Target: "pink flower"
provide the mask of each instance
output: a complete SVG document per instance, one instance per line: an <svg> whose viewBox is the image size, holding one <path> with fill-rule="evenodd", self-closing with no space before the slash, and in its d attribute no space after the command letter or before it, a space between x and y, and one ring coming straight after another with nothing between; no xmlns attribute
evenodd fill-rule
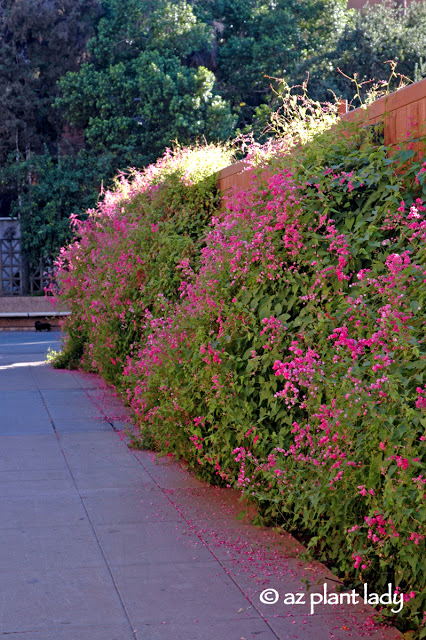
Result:
<svg viewBox="0 0 426 640"><path fill-rule="evenodd" d="M409 467L409 463L408 459L404 458L403 458L400 456L396 456L397 465L403 469L405 470L406 469Z"/></svg>

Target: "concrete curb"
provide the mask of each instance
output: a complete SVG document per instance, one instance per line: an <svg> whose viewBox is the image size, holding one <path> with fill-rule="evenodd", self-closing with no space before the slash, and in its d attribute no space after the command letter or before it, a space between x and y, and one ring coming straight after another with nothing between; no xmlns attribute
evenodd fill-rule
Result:
<svg viewBox="0 0 426 640"><path fill-rule="evenodd" d="M52 317L59 317L71 315L71 312L67 311L57 311L59 312L52 311L48 311L44 312L40 311L36 311L34 312L0 312L0 318L29 318Z"/></svg>

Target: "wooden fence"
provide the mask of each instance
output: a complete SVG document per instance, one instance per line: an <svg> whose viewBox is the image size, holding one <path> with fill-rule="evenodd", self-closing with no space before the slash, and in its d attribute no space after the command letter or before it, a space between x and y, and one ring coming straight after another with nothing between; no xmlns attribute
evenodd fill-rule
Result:
<svg viewBox="0 0 426 640"><path fill-rule="evenodd" d="M346 100L341 102L339 112L343 122L354 123L362 127L376 124L380 122L384 122L384 142L386 146L397 145L408 138L415 138L426 134L426 78L420 81L379 99L366 108L359 108L348 112ZM218 185L223 194L231 187L244 188L250 188L253 172L249 170L248 162L240 161L223 169L219 174ZM425 148L415 141L413 145L417 152L424 155Z"/></svg>
<svg viewBox="0 0 426 640"><path fill-rule="evenodd" d="M365 109L360 108L347 112L346 102L342 102L340 112L343 122L356 122L359 126L364 126L384 122L384 139L385 145L395 145L409 138L414 138L426 133L425 129L426 123L426 78L398 91L383 97L374 102Z"/></svg>

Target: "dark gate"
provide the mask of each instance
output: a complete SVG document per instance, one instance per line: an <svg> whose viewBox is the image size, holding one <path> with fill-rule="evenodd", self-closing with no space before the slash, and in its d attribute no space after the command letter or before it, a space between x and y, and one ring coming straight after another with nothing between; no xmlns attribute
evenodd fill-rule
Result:
<svg viewBox="0 0 426 640"><path fill-rule="evenodd" d="M29 295L43 292L46 278L45 273L48 267L41 259L35 264L28 265L22 256L21 251L20 238L14 237L14 234L9 234L0 239L0 296L16 296Z"/></svg>
<svg viewBox="0 0 426 640"><path fill-rule="evenodd" d="M13 237L0 238L0 296L11 295L22 295L22 286L23 282L22 265L20 245L20 239Z"/></svg>

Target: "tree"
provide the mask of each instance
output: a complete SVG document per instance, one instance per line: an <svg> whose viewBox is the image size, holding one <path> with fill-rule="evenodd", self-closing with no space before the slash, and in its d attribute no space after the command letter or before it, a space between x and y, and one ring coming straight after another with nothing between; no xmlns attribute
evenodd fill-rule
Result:
<svg viewBox="0 0 426 640"><path fill-rule="evenodd" d="M338 72L337 67L351 79L356 72L358 84L370 81L387 81L391 75L389 66L385 63L390 60L397 63L396 71L416 81L426 75L426 6L426 2L413 2L405 8L395 3L391 2L364 8L362 12L354 12L352 19L348 22L334 48L323 58L317 57L312 61L310 87L312 93L319 99L325 99L328 89L333 89L336 94L352 101L356 92L354 84ZM362 98L372 83L367 83L361 90ZM395 89L398 81L395 77L389 89ZM355 101L355 106L359 106L359 102Z"/></svg>
<svg viewBox="0 0 426 640"><path fill-rule="evenodd" d="M83 216L88 208L93 208L98 200L101 183L101 176L113 175L115 168L115 159L111 153L96 157L82 150L75 156L63 156L58 163L57 155L52 156L46 149L45 154L33 154L30 160L23 160L11 163L3 170L1 178L8 188L20 194L19 200L15 198L12 204L12 214L20 216L22 235L22 248L27 259L36 264L40 258L48 259L56 255L61 247L72 238L69 222L70 214Z"/></svg>
<svg viewBox="0 0 426 640"><path fill-rule="evenodd" d="M282 78L291 85L300 80L300 67L308 63L311 58L317 55L322 56L332 48L347 19L346 0L307 0L303 2L296 0L216 0L202 10L204 18L217 25L218 55L218 80L224 96L231 101L232 106L239 114L239 126L250 125L258 107L270 101L271 95L270 81L266 76Z"/></svg>
<svg viewBox="0 0 426 640"><path fill-rule="evenodd" d="M84 53L87 40L92 32L92 20L98 9L97 0L0 0L0 159L3 163L10 152L28 154L32 151L40 152L45 144L52 145L61 137L63 122L60 113L51 106L57 91L56 84L59 78L69 70L76 69Z"/></svg>
<svg viewBox="0 0 426 640"><path fill-rule="evenodd" d="M61 96L56 102L57 107L64 110L70 122L85 129L87 142L97 154L111 148L118 154L122 164L136 159L145 164L156 159L174 139L187 144L203 134L209 140L226 138L232 134L235 123L228 104L218 93L214 74L202 65L194 68L185 63L195 50L212 47L211 29L198 21L189 4L182 0L175 2L164 1L153 3L135 0L107 0L104 6L105 16L100 20L95 37L88 44L89 61L83 64L78 72L69 72L60 82Z"/></svg>

